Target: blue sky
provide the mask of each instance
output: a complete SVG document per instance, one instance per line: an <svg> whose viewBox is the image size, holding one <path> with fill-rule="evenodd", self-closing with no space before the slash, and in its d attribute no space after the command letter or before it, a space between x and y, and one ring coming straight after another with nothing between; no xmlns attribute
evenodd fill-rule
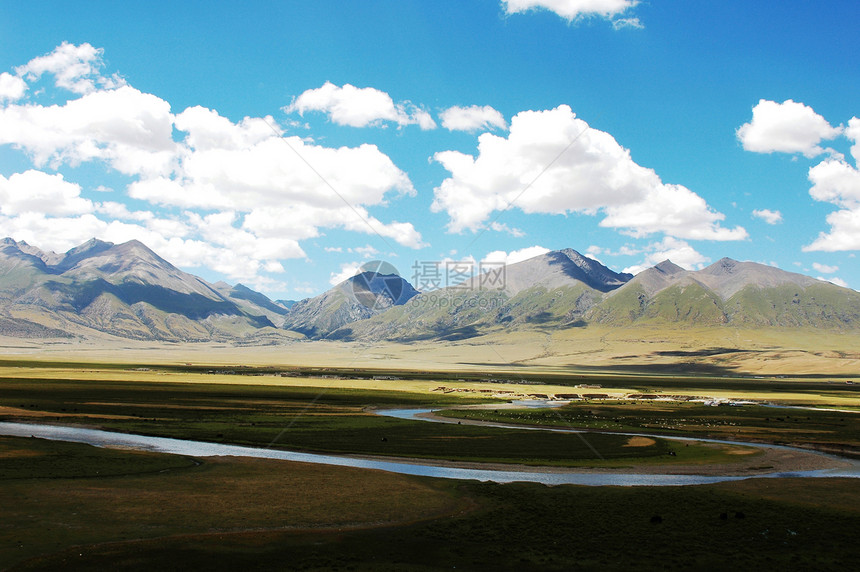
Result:
<svg viewBox="0 0 860 572"><path fill-rule="evenodd" d="M414 2L307 2L181 2L0 3L0 233L60 253L94 236L114 243L137 238L180 267L212 281L242 282L275 298L296 299L320 293L370 259L386 259L411 279L415 263L512 262L544 251L571 247L619 271L637 271L668 258L687 268L698 269L724 256L770 264L860 289L860 119L860 36L856 32L860 8L856 1L787 1L473 0Z"/></svg>

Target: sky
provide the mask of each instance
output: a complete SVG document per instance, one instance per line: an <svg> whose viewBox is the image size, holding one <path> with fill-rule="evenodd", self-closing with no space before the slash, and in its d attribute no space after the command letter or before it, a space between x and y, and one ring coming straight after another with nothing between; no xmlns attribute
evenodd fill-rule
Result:
<svg viewBox="0 0 860 572"><path fill-rule="evenodd" d="M213 282L243 283L275 299L296 300L321 293L371 261L384 260L422 290L448 285L452 269L475 271L570 247L618 271L636 273L668 258L686 269L700 269L724 257L755 261L860 290L860 33L860 2L846 1L516 0L205 2L0 2L0 234L60 253L93 238L118 243L138 239L177 266Z"/></svg>

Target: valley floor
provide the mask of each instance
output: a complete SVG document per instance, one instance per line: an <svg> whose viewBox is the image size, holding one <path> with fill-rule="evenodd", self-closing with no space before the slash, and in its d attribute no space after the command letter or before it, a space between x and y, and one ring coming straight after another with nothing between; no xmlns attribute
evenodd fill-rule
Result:
<svg viewBox="0 0 860 572"><path fill-rule="evenodd" d="M359 367L364 368L478 371L515 371L525 369L542 372L593 373L607 372L744 376L831 376L860 382L860 331L840 332L810 329L665 328L659 327L614 328L590 326L560 330L534 330L503 332L454 342L376 343L296 340L286 336L271 345L212 343L165 343L138 341L111 337L48 340L0 337L0 356L99 362L119 360L140 363L185 363Z"/></svg>
<svg viewBox="0 0 860 572"><path fill-rule="evenodd" d="M0 340L0 419L91 426L123 432L337 454L430 460L434 463L567 468L608 471L686 471L749 474L785 468L821 468L822 457L810 453L748 452L741 446L692 445L683 449L670 439L613 434L613 430L655 434L766 440L853 451L860 445L860 391L856 336L811 333L807 338L771 333L742 348L717 338L697 338L685 332L622 339L618 330L594 338L582 332L512 334L469 343L353 345L330 342L296 342L279 346L164 345L113 340L40 343L24 340ZM0 569L23 570L185 569L424 570L712 569L741 568L844 570L860 558L853 534L860 524L858 479L759 479L684 487L588 487L447 480L293 462L166 455L9 437L0 439ZM454 409L461 423L442 424L384 418L367 409L396 407ZM576 435L485 426L480 414L539 425L552 421L592 431L585 442ZM581 396L559 410L505 409L509 397L572 394ZM691 398L756 400L744 407L710 407ZM810 408L770 409L765 402Z"/></svg>

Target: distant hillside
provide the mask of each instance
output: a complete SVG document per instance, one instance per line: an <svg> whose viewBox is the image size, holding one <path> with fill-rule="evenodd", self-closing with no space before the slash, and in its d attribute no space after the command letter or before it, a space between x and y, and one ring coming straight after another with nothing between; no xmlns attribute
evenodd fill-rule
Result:
<svg viewBox="0 0 860 572"><path fill-rule="evenodd" d="M262 328L275 327L267 314L277 315L283 309L243 287L223 294L204 281L173 266L136 240L118 245L93 239L63 254L44 252L30 245L7 238L0 242L0 318L0 334L27 337L50 337L83 335L95 331L128 338L173 341L198 341L235 338L254 334Z"/></svg>
<svg viewBox="0 0 860 572"><path fill-rule="evenodd" d="M400 276L380 270L361 272L318 296L296 302L275 301L242 285L212 284L180 270L136 240L118 245L93 239L60 255L6 238L0 241L0 335L28 338L70 338L105 334L138 340L183 341L226 341L245 344L277 343L301 337L332 340L451 341L510 331L533 331L547 333L567 328L648 326L673 327L812 328L837 331L860 331L860 292L760 264L723 259L700 271L688 271L667 260L634 276L617 272L571 249L550 252L506 267L491 281L479 276L445 289L420 293Z"/></svg>
<svg viewBox="0 0 860 572"><path fill-rule="evenodd" d="M860 327L860 293L806 276L751 262L739 262L725 258L699 271L687 271L667 261L640 273L622 287L611 293L586 316L587 321L605 324L624 325L636 323L683 323L691 325L724 325L758 327L809 327L833 329L852 329Z"/></svg>
<svg viewBox="0 0 860 572"><path fill-rule="evenodd" d="M303 334L312 338L321 338L330 336L336 331L352 323L370 318L398 306L402 306L419 293L408 282L396 275L385 275L374 272L362 272L342 282L321 295L297 302L291 307L284 320L283 327Z"/></svg>
<svg viewBox="0 0 860 572"><path fill-rule="evenodd" d="M335 332L335 336L347 339L379 339L409 341L434 339L451 340L469 338L503 329L517 329L535 327L580 327L586 312L600 302L604 294L618 288L631 279L633 275L617 273L570 248L544 254L506 267L502 276L488 287L480 278L474 278L461 285L421 294L402 307L394 308L370 319L349 325Z"/></svg>

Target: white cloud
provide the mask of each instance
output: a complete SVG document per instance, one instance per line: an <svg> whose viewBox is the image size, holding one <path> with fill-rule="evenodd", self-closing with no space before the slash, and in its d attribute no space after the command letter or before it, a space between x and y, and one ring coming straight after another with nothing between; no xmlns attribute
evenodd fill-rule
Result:
<svg viewBox="0 0 860 572"><path fill-rule="evenodd" d="M347 249L349 252L361 255L365 260L379 254L379 251L371 245L366 245L363 247L355 247Z"/></svg>
<svg viewBox="0 0 860 572"><path fill-rule="evenodd" d="M844 135L854 142L850 150L856 164L860 164L860 118L853 117L848 121L848 125L844 131Z"/></svg>
<svg viewBox="0 0 860 572"><path fill-rule="evenodd" d="M0 73L0 102L7 100L14 101L23 97L28 87L25 81L19 77L8 73L9 72Z"/></svg>
<svg viewBox="0 0 860 572"><path fill-rule="evenodd" d="M597 16L609 19L615 16L619 15L638 4L638 0L501 0L507 14L512 14L524 12L535 9L546 9L569 21L573 21L584 17Z"/></svg>
<svg viewBox="0 0 860 572"><path fill-rule="evenodd" d="M638 29L644 29L644 25L642 23L639 18L634 17L630 18L623 18L617 19L612 21L613 29L618 30L627 28Z"/></svg>
<svg viewBox="0 0 860 572"><path fill-rule="evenodd" d="M809 169L808 177L813 184L809 194L818 201L830 202L840 206L851 208L860 206L860 171L843 160L829 158Z"/></svg>
<svg viewBox="0 0 860 572"><path fill-rule="evenodd" d="M605 254L609 256L633 256L642 252L642 250L628 245L623 245L616 251L612 251L611 249L595 245L591 245L586 250L586 254L593 257Z"/></svg>
<svg viewBox="0 0 860 572"><path fill-rule="evenodd" d="M823 281L831 283L845 288L849 288L848 283L844 280L837 277L820 277L820 276L816 279Z"/></svg>
<svg viewBox="0 0 860 572"><path fill-rule="evenodd" d="M45 73L55 75L55 86L80 94L90 93L98 88L111 88L118 87L124 84L123 80L117 76L107 77L102 76L100 71L103 66L103 50L86 43L77 46L68 42L64 42L50 53L36 58L24 65L16 68L16 73L29 81L36 81Z"/></svg>
<svg viewBox="0 0 860 572"><path fill-rule="evenodd" d="M10 106L0 111L0 141L26 150L38 166L47 163L57 166L101 159L122 173L143 177L131 183L128 192L134 198L167 206L251 212L290 203L303 216L296 226L307 230L289 238L317 236L317 227L330 219L335 227L359 220L356 210L382 235L411 246L422 244L420 235L410 223L383 223L371 217L361 205L382 205L391 190L407 195L416 193L407 176L373 145L333 149L313 145L295 137L282 141L277 128L273 131L271 118L247 118L236 124L207 109L196 107L177 115L177 126L187 133L183 146L172 140L173 120L168 103L127 86L115 90L94 92L60 106ZM281 229L290 227L291 219L286 217L277 224ZM355 206L355 211L344 205L344 200ZM374 232L364 226L360 232Z"/></svg>
<svg viewBox="0 0 860 572"><path fill-rule="evenodd" d="M61 173L52 175L36 170L30 170L13 174L7 179L0 173L0 213L9 216L25 213L41 213L53 216L62 216L82 214L93 211L93 204L80 196L81 189L79 185L66 181Z"/></svg>
<svg viewBox="0 0 860 572"><path fill-rule="evenodd" d="M509 227L507 224L495 221L490 224L489 228L494 231L507 233L514 237L518 237L517 238L525 236L525 234L521 229Z"/></svg>
<svg viewBox="0 0 860 572"><path fill-rule="evenodd" d="M833 139L843 131L840 127L833 127L810 107L790 99L782 103L762 99L753 109L752 121L741 126L737 131L737 136L745 150L762 153L782 152L791 153L801 153L808 157L813 157L826 151L818 145L821 141Z"/></svg>
<svg viewBox="0 0 860 572"><path fill-rule="evenodd" d="M831 274L837 272L840 268L837 266L831 266L818 263L814 262L812 266L815 270L824 274Z"/></svg>
<svg viewBox="0 0 860 572"><path fill-rule="evenodd" d="M506 265L514 264L549 252L551 251L547 248L537 245L513 251L509 253L501 250L488 253L481 261L483 263L503 263Z"/></svg>
<svg viewBox="0 0 860 572"><path fill-rule="evenodd" d="M753 120L737 129L737 135L746 150L767 153L776 152L801 153L811 158L828 151L831 155L809 169L808 178L812 185L809 192L815 200L832 203L841 209L827 215L826 220L830 227L829 232L823 232L810 244L803 247L803 251L835 251L860 250L860 171L856 166L860 159L860 119L853 116L846 127L834 127L810 107L798 102L787 100L781 104L761 99L753 109ZM856 165L851 165L842 154L820 147L820 141L834 138L841 134L852 141L851 153ZM755 216L762 213L771 211L753 211Z"/></svg>
<svg viewBox="0 0 860 572"><path fill-rule="evenodd" d="M642 263L624 269L623 272L635 274L654 266L665 260L669 260L681 267L690 270L698 270L711 260L698 252L689 244L685 241L669 237L665 237L662 241L649 244L645 247L646 255Z"/></svg>
<svg viewBox="0 0 860 572"><path fill-rule="evenodd" d="M475 105L468 107L453 106L440 113L440 117L443 127L452 131L462 131L473 132L479 130L489 130L494 128L503 129L507 129L507 123L504 117L501 113L490 106L480 106Z"/></svg>
<svg viewBox="0 0 860 572"><path fill-rule="evenodd" d="M620 205L605 206L607 216L598 225L618 229L624 234L639 238L660 232L673 237L690 239L723 241L742 240L748 237L746 230L741 227L730 229L721 227L720 223L726 216L711 209L703 198L681 185L672 185L663 184L646 190L645 197L638 201Z"/></svg>
<svg viewBox="0 0 860 572"><path fill-rule="evenodd" d="M247 210L293 204L322 208L339 208L346 202L353 205L381 205L387 193L393 191L414 196L415 191L407 175L374 145L364 144L358 147L328 148L308 143L297 137L280 138L274 135L251 146L238 149L213 148L193 151L184 156L181 167L182 177L179 181L185 192L179 196L171 189L154 188L138 191L147 194L147 199L164 204L174 204L210 208L221 208ZM145 198L139 194L135 198Z"/></svg>
<svg viewBox="0 0 860 572"><path fill-rule="evenodd" d="M355 127L378 126L387 121L393 122L401 126L416 124L423 130L434 129L437 124L426 111L408 102L395 103L389 94L371 87L361 88L348 84L341 87L327 81L322 87L305 91L300 95L284 110L288 113L297 112L301 115L308 111L320 111L328 114L331 121L337 124Z"/></svg>
<svg viewBox="0 0 860 572"><path fill-rule="evenodd" d="M818 201L829 202L841 208L831 213L825 219L830 225L830 232L823 232L809 245L804 247L803 251L833 251L860 250L860 169L848 163L844 157L829 157L811 168L808 173L808 178L813 185L809 191L811 196ZM860 120L853 116L843 134L852 141L851 155L856 162L860 161Z"/></svg>
<svg viewBox="0 0 860 572"><path fill-rule="evenodd" d="M234 279L264 286L269 279L260 275L261 271L273 272L282 267L276 258L292 258L305 256L296 243L271 239L260 239L236 229L231 230L224 220L195 218L186 222L178 220L159 218L147 211L122 212L121 206L101 204L95 210L100 214L112 213L118 217L110 221L103 220L92 213L75 216L53 216L49 213L29 211L13 216L0 215L0 235L12 237L57 252L64 252L94 237L120 244L130 240L139 240L176 265L184 267L207 267Z"/></svg>
<svg viewBox="0 0 860 572"><path fill-rule="evenodd" d="M764 220L767 224L771 225L775 225L782 222L783 218L780 211L774 211L767 209L757 209L752 211L752 216Z"/></svg>
<svg viewBox="0 0 860 572"><path fill-rule="evenodd" d="M143 222L153 220L155 216L151 211L137 211L133 212L128 209L127 206L121 203L111 201L107 201L98 204L95 210L97 213L102 214L112 219L127 220L134 220Z"/></svg>
<svg viewBox="0 0 860 572"><path fill-rule="evenodd" d="M391 239L405 247L418 248L424 246L421 235L412 224L393 221L389 223L383 223L371 215L362 207L349 207L342 204L329 207L317 207L304 204L294 203L286 206L266 208L253 208L245 217L243 227L262 237L280 236L300 240L319 236L321 227L328 228L342 228L349 231L367 234L377 234L383 238Z"/></svg>
<svg viewBox="0 0 860 572"><path fill-rule="evenodd" d="M436 190L432 210L447 212L450 218L448 228L450 232L475 231L482 227L492 212L516 206L526 213L564 214L575 213L594 215L603 210L607 216L599 223L637 237L659 232L682 238L716 240L736 240L746 238L747 234L743 228L725 229L718 224L725 216L712 210L700 196L680 185L665 185L653 170L642 167L633 161L628 150L619 145L610 134L591 128L576 116L568 106L563 105L551 110L521 112L512 119L507 139L487 132L479 136L478 156L474 157L457 151L445 151L434 154L434 159L452 173Z"/></svg>
<svg viewBox="0 0 860 572"><path fill-rule="evenodd" d="M219 115L216 111L200 106L194 106L187 109L175 116L174 124L177 129L186 133L185 143L191 148L198 151L205 151L213 149L236 150L245 149L270 138L274 135L281 135L272 117L256 118L246 117L236 125L228 119Z"/></svg>
<svg viewBox="0 0 860 572"><path fill-rule="evenodd" d="M168 102L125 84L120 78L102 76L102 51L87 44L76 46L67 43L15 70L18 75L0 74L0 144L21 149L36 167L56 169L88 163L100 164L113 176L121 173L127 196L168 208L162 211L134 210L116 200L94 203L82 197L80 186L61 175L32 170L0 178L0 234L63 252L93 237L118 243L137 238L179 266L208 268L232 278L263 287L278 287L278 282L262 273L284 272L281 260L307 257L298 241L320 235L323 228L339 228L368 235L376 234L410 248L424 246L420 234L410 222L384 222L369 213L369 207L385 207L394 196L416 195L410 179L376 146L327 148L297 137L284 137L283 130L271 117L248 117L236 122L198 105L173 115ZM58 96L48 90L47 97L60 103L45 105L29 101L27 82L35 82L45 75L52 75L56 86L73 93ZM425 128L436 127L428 113L407 103L394 105L391 119L399 124L417 123ZM362 256L372 255L372 247L358 248ZM113 191L103 186L93 191Z"/></svg>
<svg viewBox="0 0 860 572"><path fill-rule="evenodd" d="M235 226L239 217L236 212L226 211L202 216L196 213L187 213L190 222L207 242L225 247L242 256L259 260L267 260L286 259L304 257L305 254L295 239L276 236L260 236L245 229Z"/></svg>
<svg viewBox="0 0 860 572"><path fill-rule="evenodd" d="M823 232L809 245L802 248L806 252L815 251L822 251L831 252L853 250L860 250L860 208L835 211L827 215L826 220L830 227L829 232Z"/></svg>
<svg viewBox="0 0 860 572"><path fill-rule="evenodd" d="M61 105L10 105L0 110L0 144L9 144L28 153L36 166L41 167L50 164L54 169L63 164L77 165L86 161L103 160L120 172L128 175L147 174L165 174L172 170L176 154L176 146L172 139L172 117L169 104L155 96L143 93L129 86L124 86L114 90L93 92Z"/></svg>
<svg viewBox="0 0 860 572"><path fill-rule="evenodd" d="M331 273L329 281L330 285L336 285L356 275L361 268L361 263L341 263L339 271Z"/></svg>

